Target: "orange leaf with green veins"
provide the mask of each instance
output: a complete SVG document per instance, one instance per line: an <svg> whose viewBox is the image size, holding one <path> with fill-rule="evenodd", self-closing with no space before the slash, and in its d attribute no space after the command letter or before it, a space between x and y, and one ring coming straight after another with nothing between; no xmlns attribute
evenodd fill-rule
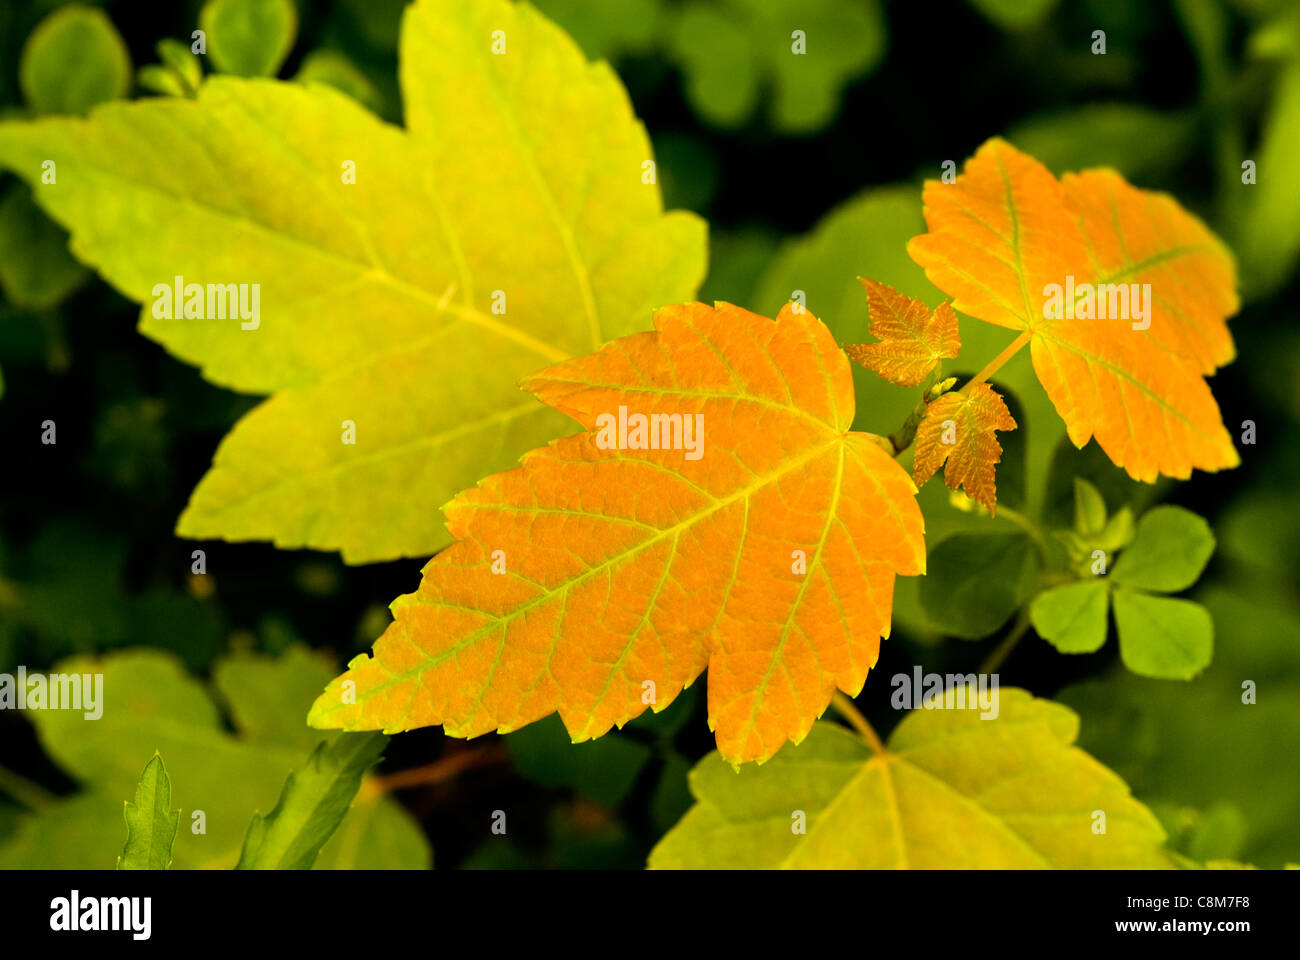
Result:
<svg viewBox="0 0 1300 960"><path fill-rule="evenodd" d="M1029 343L1035 371L1078 448L1094 437L1110 458L1136 479L1153 482L1158 475L1186 478L1193 467L1214 472L1240 463L1205 376L1234 356L1226 320L1238 307L1235 266L1224 245L1198 220L1168 196L1136 189L1111 170L1093 170L1058 180L1038 162L997 137L982 145L953 185L927 180L923 195L929 232L910 241L908 251L934 284L953 297L955 308L976 318L1023 332L1012 347Z"/></svg>
<svg viewBox="0 0 1300 960"><path fill-rule="evenodd" d="M920 487L943 465L945 482L949 489L956 490L960 487L992 513L996 510L995 466L1000 460L1002 450L994 431L1010 431L1017 427L1002 397L986 383L975 383L965 391L946 393L927 405L925 415L917 428L913 466L913 480Z"/></svg>
<svg viewBox="0 0 1300 960"><path fill-rule="evenodd" d="M655 314L655 330L612 341L597 352L551 367L524 383L539 399L579 420L585 431L527 454L518 469L490 477L446 507L449 530L460 540L428 562L418 589L394 602L395 623L317 699L308 721L316 727L397 731L441 723L453 737L507 732L558 711L575 742L599 736L652 707L660 711L708 667L709 717L721 754L732 763L770 758L785 741L801 741L836 689L857 694L889 631L894 577L924 571L923 521L911 479L870 435L848 431L856 410L850 365L825 326L809 313L787 306L774 322L729 304L666 307Z"/></svg>
<svg viewBox="0 0 1300 960"><path fill-rule="evenodd" d="M858 278L866 291L869 310L869 331L879 342L867 344L848 344L844 349L850 358L885 379L900 386L920 385L939 364L942 358L956 358L961 350L957 317L950 303L945 302L933 311L922 301L899 293L888 285L866 278Z"/></svg>

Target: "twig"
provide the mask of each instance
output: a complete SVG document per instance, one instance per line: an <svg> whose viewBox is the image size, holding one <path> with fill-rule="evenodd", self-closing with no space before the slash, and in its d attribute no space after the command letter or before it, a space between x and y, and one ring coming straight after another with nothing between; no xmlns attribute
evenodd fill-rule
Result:
<svg viewBox="0 0 1300 960"><path fill-rule="evenodd" d="M429 764L377 778L371 782L371 789L383 793L415 786L437 784L453 779L469 769L506 762L506 754L500 747L486 746L480 748L460 751L441 758Z"/></svg>

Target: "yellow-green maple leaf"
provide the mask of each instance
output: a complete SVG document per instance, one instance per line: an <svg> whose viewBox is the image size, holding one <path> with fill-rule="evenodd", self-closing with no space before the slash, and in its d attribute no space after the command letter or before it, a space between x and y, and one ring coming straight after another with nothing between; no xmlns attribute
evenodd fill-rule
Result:
<svg viewBox="0 0 1300 960"><path fill-rule="evenodd" d="M615 75L606 64L589 64L568 36L530 7L497 0L422 0L405 11L401 42L401 78L407 130L386 125L348 98L324 86L216 77L205 82L196 101L170 98L100 107L88 118L0 124L0 163L31 182L40 205L72 232L72 251L125 295L144 304L140 330L220 384L254 394L273 394L228 434L177 526L185 537L272 540L281 546L338 549L351 563L430 554L449 541L439 509L454 493L571 426L564 417L517 390L523 376L648 325L654 307L691 297L704 271L704 224L687 213L664 214L651 170L652 149ZM240 319L166 319L152 315L153 289L179 275L188 283L260 283L260 325L242 330ZM504 31L504 54L493 53L494 31ZM54 181L43 183L44 162L54 161Z"/></svg>
<svg viewBox="0 0 1300 960"><path fill-rule="evenodd" d="M732 771L716 753L699 762L690 777L696 804L650 854L651 868L951 869L956 868L1168 868L1174 864L1162 847L1166 835L1152 813L1132 797L1124 781L1074 745L1079 725L1077 715L1061 705L1033 697L1023 690L1004 688L993 694L988 720L980 710L962 708L950 688L938 709L913 710L901 723L882 752L851 731L829 722L818 723L803 744L780 752L767 766ZM795 814L806 816L805 832L795 832Z"/></svg>

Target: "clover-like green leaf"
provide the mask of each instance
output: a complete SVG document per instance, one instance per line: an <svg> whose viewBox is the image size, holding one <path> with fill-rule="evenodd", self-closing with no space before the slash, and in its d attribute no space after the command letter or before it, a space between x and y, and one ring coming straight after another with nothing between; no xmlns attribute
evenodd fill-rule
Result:
<svg viewBox="0 0 1300 960"><path fill-rule="evenodd" d="M1105 581L1093 578L1053 588L1036 595L1030 606L1031 621L1037 633L1063 653L1091 653L1101 648L1106 641L1108 628L1107 615L1109 603L1109 590Z"/></svg>
<svg viewBox="0 0 1300 960"><path fill-rule="evenodd" d="M1165 505L1149 510L1139 519L1133 541L1123 552L1111 571L1111 577L1124 585L1162 593L1174 593L1190 587L1201 574L1215 548L1215 539L1205 519L1181 507Z"/></svg>
<svg viewBox="0 0 1300 960"><path fill-rule="evenodd" d="M1121 588L1115 591L1113 600L1122 661L1132 672L1148 677L1172 679L1189 679L1209 666L1213 649L1213 622L1206 608L1192 601L1149 595L1140 591Z"/></svg>

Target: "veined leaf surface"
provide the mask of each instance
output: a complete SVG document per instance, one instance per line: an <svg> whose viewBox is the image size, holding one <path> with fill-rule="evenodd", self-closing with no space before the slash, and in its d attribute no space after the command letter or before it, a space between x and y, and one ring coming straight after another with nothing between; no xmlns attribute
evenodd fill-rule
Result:
<svg viewBox="0 0 1300 960"><path fill-rule="evenodd" d="M835 724L819 722L803 745L783 752L765 767L732 772L715 754L704 758L690 776L697 803L651 853L651 868L953 869L958 868L1167 868L1173 865L1161 847L1166 837L1155 816L1134 798L1120 778L1075 746L1079 719L1069 708L1005 687L992 695L996 718L965 706L949 689L940 709L913 710L901 723L881 754L855 733ZM806 816L805 833L794 831L796 813ZM1104 832L1096 829L1098 811L1105 815Z"/></svg>
<svg viewBox="0 0 1300 960"><path fill-rule="evenodd" d="M934 284L954 298L955 308L985 321L1026 333L1036 374L1065 423L1072 443L1081 448L1093 436L1111 459L1136 479L1153 482L1158 475L1186 478L1193 467L1211 471L1238 465L1239 459L1204 377L1234 357L1225 319L1238 309L1235 265L1223 244L1199 221L1166 195L1135 189L1112 170L1092 170L1058 180L1041 164L997 137L981 146L954 184L928 181L923 193L929 232L913 239L908 250ZM1068 277L1076 290L1107 285L1151 285L1145 317L1131 317L1079 318L1049 308L1049 284L1065 289Z"/></svg>
<svg viewBox="0 0 1300 960"><path fill-rule="evenodd" d="M889 629L894 576L924 571L923 523L910 478L871 436L848 431L855 412L850 363L819 319L787 305L775 322L728 304L691 304L658 311L655 331L617 340L598 352L545 370L525 383L541 400L577 419L587 431L529 453L518 469L489 478L447 506L448 526L461 541L429 561L418 590L394 602L396 620L376 643L374 656L362 655L318 699L308 720L315 726L396 731L440 723L455 737L509 731L558 710L575 742L595 737L653 707L659 711L708 667L709 715L721 753L732 763L769 758L786 740L802 740L837 688L858 693ZM609 434L612 420L637 415L685 418L679 448L628 449ZM684 425L691 422L701 443L698 458L688 456Z"/></svg>
<svg viewBox="0 0 1300 960"><path fill-rule="evenodd" d="M141 330L218 383L243 392L273 394L228 434L177 526L184 537L272 540L281 546L339 549L350 563L430 554L449 541L438 508L461 489L566 429L565 418L517 391L525 375L648 325L654 307L691 297L704 271L704 225L690 214L663 214L658 186L647 176L652 150L618 80L606 64L589 64L568 36L529 7L498 0L422 0L405 13L400 50L407 131L386 125L352 100L322 85L213 77L193 100L166 98L100 107L88 118L0 124L0 163L30 181L39 203L72 233L72 250L126 296L143 303ZM260 320L154 316L155 287L181 276L186 284L250 284L259 284ZM493 31L505 31L505 53L493 54ZM41 182L46 160L56 162L56 182Z"/></svg>
<svg viewBox="0 0 1300 960"><path fill-rule="evenodd" d="M1017 427L1002 397L986 383L977 383L964 390L946 393L929 403L917 430L913 477L918 486L923 485L943 464L945 484L952 490L962 489L992 513L996 511L995 467L1001 458L1002 449L996 438L996 431L1010 431Z"/></svg>

